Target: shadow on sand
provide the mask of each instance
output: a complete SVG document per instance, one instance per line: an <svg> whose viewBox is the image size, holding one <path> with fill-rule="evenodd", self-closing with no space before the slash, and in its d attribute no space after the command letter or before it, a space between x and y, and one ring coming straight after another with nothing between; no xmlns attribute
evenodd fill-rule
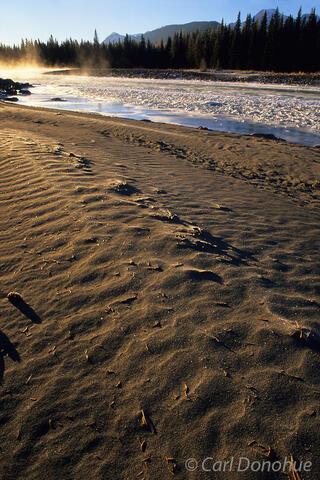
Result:
<svg viewBox="0 0 320 480"><path fill-rule="evenodd" d="M20 356L14 345L13 345L5 334L0 330L0 384L2 383L5 367L4 358L7 354L13 361L17 362L21 362Z"/></svg>

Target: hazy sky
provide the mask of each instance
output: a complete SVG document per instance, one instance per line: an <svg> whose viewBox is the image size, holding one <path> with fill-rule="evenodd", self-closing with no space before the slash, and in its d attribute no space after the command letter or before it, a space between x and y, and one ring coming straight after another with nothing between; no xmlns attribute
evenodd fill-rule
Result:
<svg viewBox="0 0 320 480"><path fill-rule="evenodd" d="M100 41L114 31L122 34L129 33L139 33L173 23L185 23L198 20L214 20L219 21L223 18L228 23L235 21L238 11L240 11L244 20L247 13L255 14L262 9L274 8L278 7L281 13L296 15L301 5L303 13L309 13L311 8L315 8L320 0L154 0L18 0L0 0L0 43L20 43L21 38L47 40L51 34L60 41L71 37L75 39L92 39L96 27Z"/></svg>

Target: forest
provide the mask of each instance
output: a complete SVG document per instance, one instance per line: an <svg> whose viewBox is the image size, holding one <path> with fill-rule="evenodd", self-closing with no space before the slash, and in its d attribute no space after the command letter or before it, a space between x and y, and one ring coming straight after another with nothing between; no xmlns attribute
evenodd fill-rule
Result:
<svg viewBox="0 0 320 480"><path fill-rule="evenodd" d="M157 44L153 44L142 36L140 41L133 40L127 35L124 41L113 44L100 44L96 32L92 41L79 41L71 39L59 42L51 36L47 42L36 40L22 40L20 45L8 46L0 44L0 62L9 65L32 62L45 66L55 67L124 68L191 69L231 69L285 72L315 72L320 70L320 19L313 8L309 16L302 16L300 8L296 18L290 16L285 19L277 9L268 23L266 13L259 22L248 15L242 24L240 14L232 27L221 22L216 30L209 30L201 34L197 32L187 34L180 32Z"/></svg>

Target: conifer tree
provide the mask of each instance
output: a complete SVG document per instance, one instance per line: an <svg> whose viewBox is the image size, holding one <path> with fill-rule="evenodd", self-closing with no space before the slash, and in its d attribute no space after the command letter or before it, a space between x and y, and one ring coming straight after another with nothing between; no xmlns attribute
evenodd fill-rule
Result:
<svg viewBox="0 0 320 480"><path fill-rule="evenodd" d="M230 61L231 63L232 68L240 68L241 66L241 14L239 11L238 15L237 20L233 29L232 34L231 55Z"/></svg>

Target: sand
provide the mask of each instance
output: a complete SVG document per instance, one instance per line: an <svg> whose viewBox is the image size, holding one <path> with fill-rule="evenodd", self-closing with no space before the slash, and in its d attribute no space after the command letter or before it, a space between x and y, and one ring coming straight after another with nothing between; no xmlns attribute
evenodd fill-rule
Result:
<svg viewBox="0 0 320 480"><path fill-rule="evenodd" d="M311 470L299 472L302 480L319 478L320 419L319 230L320 149L260 138L169 125L25 107L0 103L0 277L1 281L0 360L0 476L2 480L103 480L227 479L267 479L298 478L273 472L236 471L240 457L255 461L283 462L286 457L313 464ZM201 462L209 456L218 461L234 461L232 470L212 472L213 460L208 460L203 470ZM184 462L191 457L200 462L196 470L188 473ZM10 291L21 295L6 298Z"/></svg>

